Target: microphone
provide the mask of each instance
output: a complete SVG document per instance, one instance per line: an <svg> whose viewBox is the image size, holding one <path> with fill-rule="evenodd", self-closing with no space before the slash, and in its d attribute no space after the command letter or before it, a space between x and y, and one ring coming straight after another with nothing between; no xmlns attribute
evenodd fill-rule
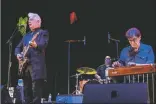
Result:
<svg viewBox="0 0 156 104"><path fill-rule="evenodd" d="M83 41L85 46L86 44L86 37L84 35L84 40Z"/></svg>
<svg viewBox="0 0 156 104"><path fill-rule="evenodd" d="M86 38L85 35L83 40L76 40L79 42L83 42L85 46L86 44Z"/></svg>
<svg viewBox="0 0 156 104"><path fill-rule="evenodd" d="M110 35L108 31L108 43L110 43Z"/></svg>

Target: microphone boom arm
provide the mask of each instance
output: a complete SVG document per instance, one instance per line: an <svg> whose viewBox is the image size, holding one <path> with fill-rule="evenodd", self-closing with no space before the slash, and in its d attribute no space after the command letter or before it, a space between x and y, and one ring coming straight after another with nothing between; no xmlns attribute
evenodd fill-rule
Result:
<svg viewBox="0 0 156 104"><path fill-rule="evenodd" d="M118 50L118 43L121 41L110 37L110 36L109 34L108 40L110 40L115 41L116 45L116 49L117 53L116 52L117 56L117 59L119 59Z"/></svg>
<svg viewBox="0 0 156 104"><path fill-rule="evenodd" d="M81 40L67 40L64 42L71 42L69 43L79 42Z"/></svg>
<svg viewBox="0 0 156 104"><path fill-rule="evenodd" d="M108 38L111 40L116 42L120 42L121 41L113 38Z"/></svg>

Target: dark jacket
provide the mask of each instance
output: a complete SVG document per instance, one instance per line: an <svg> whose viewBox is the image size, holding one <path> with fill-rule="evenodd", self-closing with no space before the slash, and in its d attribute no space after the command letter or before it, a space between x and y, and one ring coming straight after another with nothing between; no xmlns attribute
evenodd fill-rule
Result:
<svg viewBox="0 0 156 104"><path fill-rule="evenodd" d="M27 56L29 60L29 64L32 65L32 72L31 74L32 80L41 79L46 79L47 77L46 69L45 58L45 50L48 43L49 38L49 34L47 30L37 29L37 30L32 33L33 32L30 32L25 35L24 36L20 43L16 46L15 50L15 54L17 57L17 54L20 54L22 50L23 47L28 45L29 42L35 33L36 34L38 31L39 33L39 34L35 40L36 44L37 42L37 47L35 48L29 48L27 55Z"/></svg>

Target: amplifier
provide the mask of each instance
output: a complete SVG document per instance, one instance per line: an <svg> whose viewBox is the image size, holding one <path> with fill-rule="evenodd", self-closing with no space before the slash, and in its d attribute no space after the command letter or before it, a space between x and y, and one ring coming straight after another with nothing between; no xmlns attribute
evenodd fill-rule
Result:
<svg viewBox="0 0 156 104"><path fill-rule="evenodd" d="M145 83L136 83L130 84L131 83L127 84L86 84L84 88L83 103L114 103L132 103L130 104L136 103L140 103L144 104L149 102L148 89L147 84Z"/></svg>

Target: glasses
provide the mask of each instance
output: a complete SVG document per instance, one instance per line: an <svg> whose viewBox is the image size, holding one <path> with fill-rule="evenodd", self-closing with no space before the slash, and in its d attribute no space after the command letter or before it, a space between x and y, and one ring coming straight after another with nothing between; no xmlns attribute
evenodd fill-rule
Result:
<svg viewBox="0 0 156 104"><path fill-rule="evenodd" d="M138 40L138 38L134 38L132 39L128 39L129 42L137 42Z"/></svg>

